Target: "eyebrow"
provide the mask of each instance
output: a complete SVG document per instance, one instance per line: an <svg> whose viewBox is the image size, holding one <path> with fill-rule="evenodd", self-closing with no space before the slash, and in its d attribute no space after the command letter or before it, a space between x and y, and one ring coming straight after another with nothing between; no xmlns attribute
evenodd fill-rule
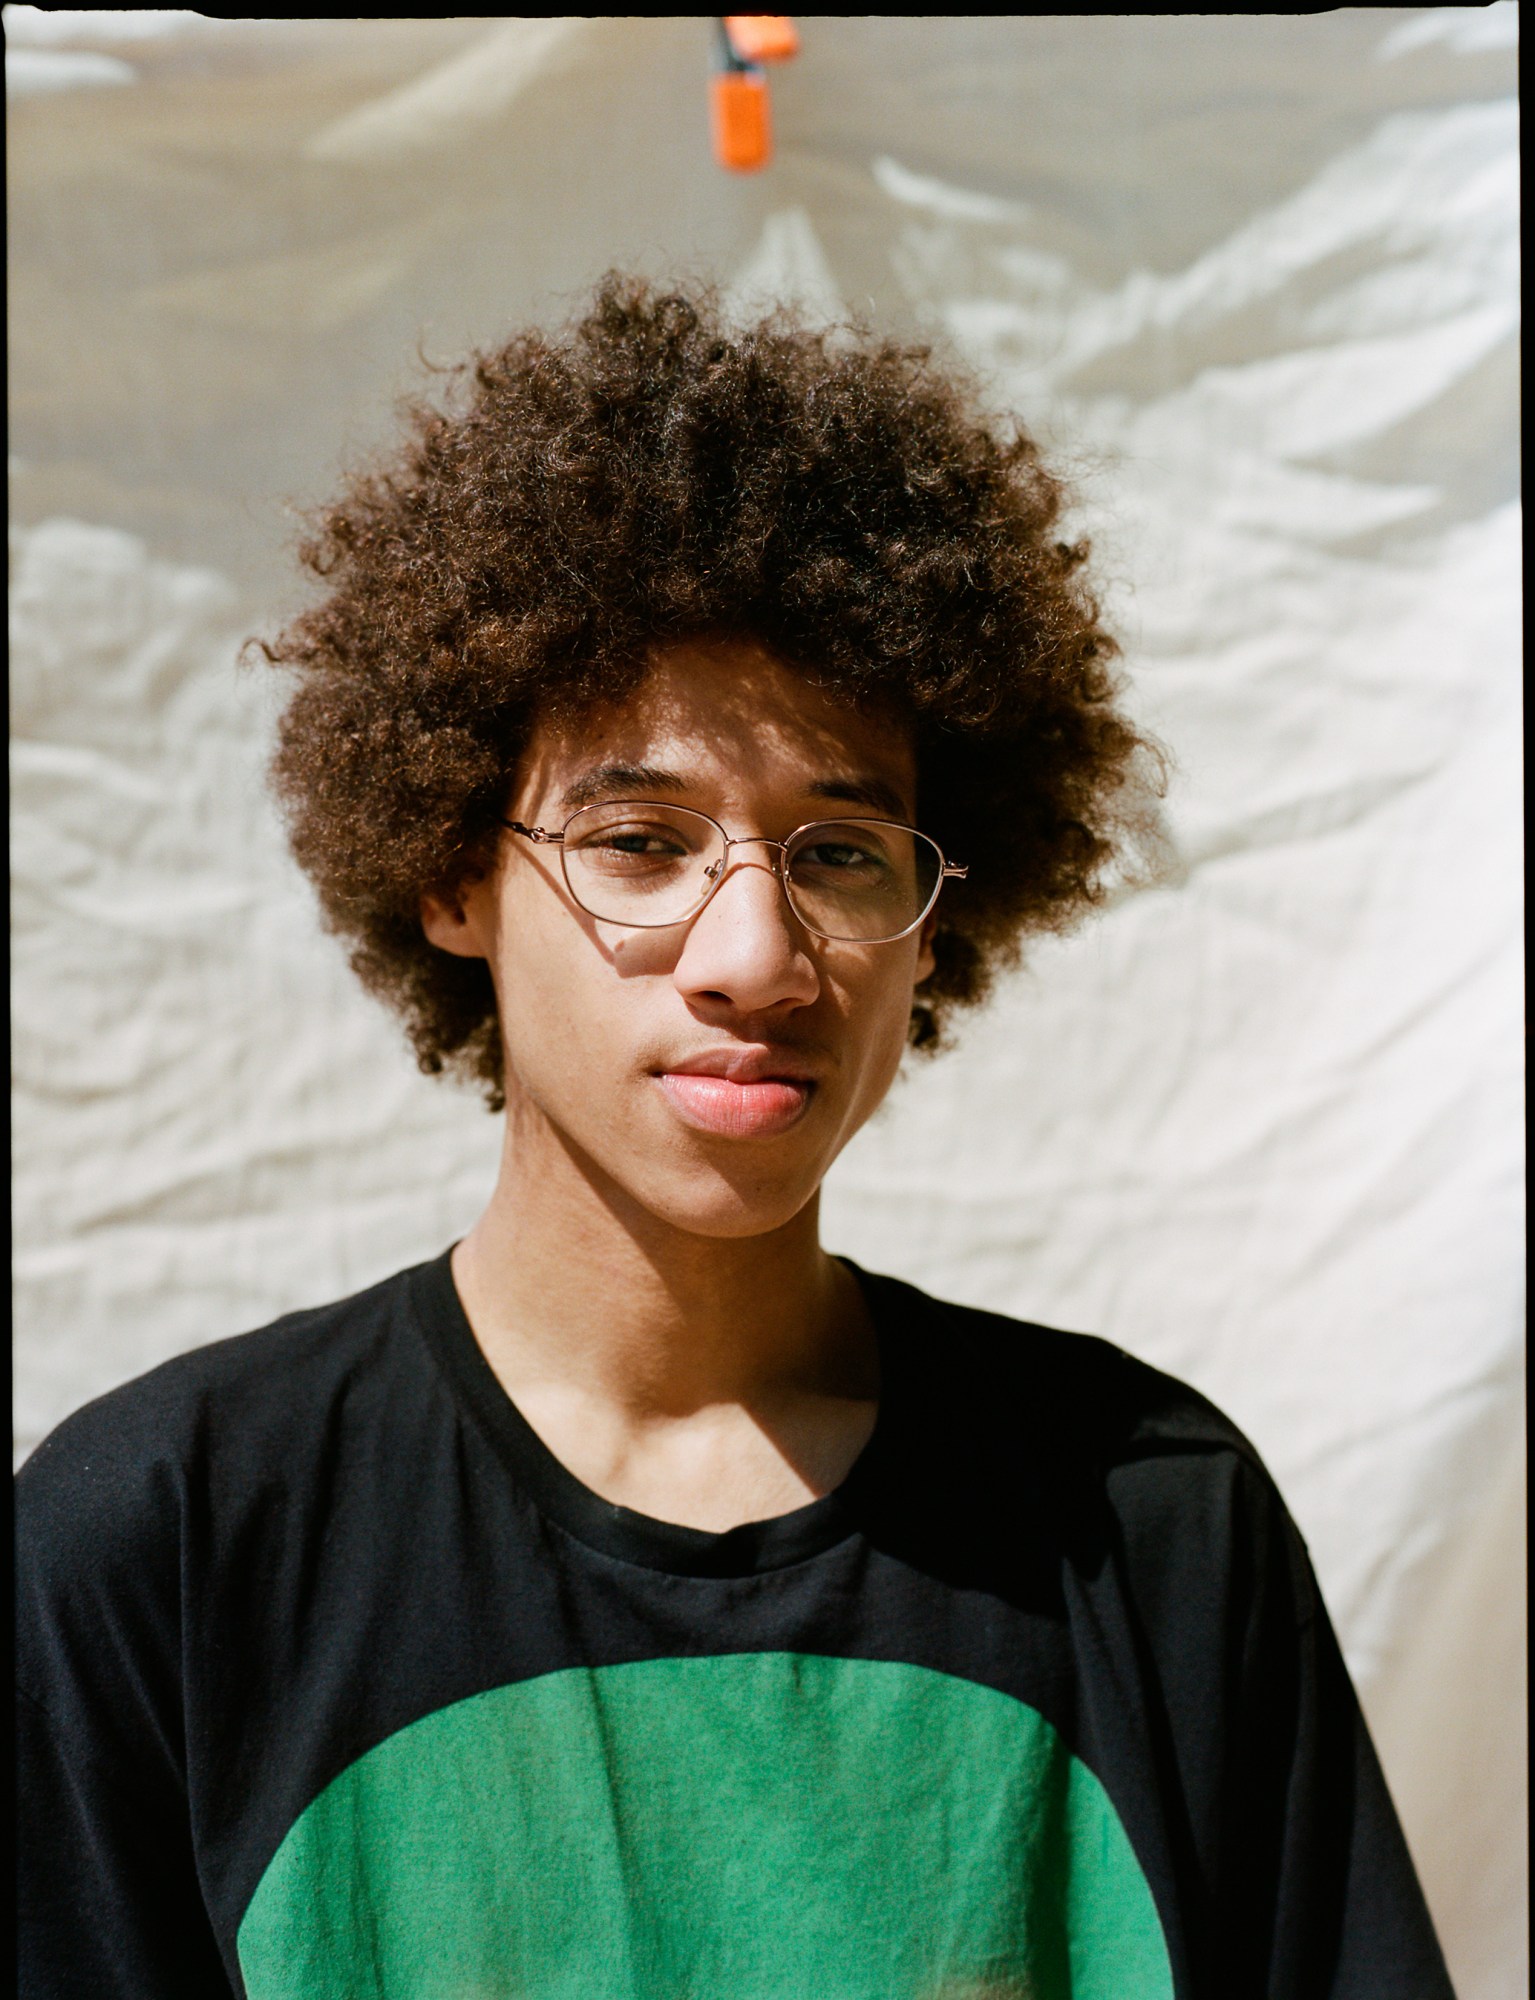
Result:
<svg viewBox="0 0 1535 2000"><path fill-rule="evenodd" d="M875 777L854 777L819 781L805 787L809 795L830 801L863 804L898 821L907 820L912 807L899 790Z"/></svg>
<svg viewBox="0 0 1535 2000"><path fill-rule="evenodd" d="M644 798L655 792L679 793L689 789L687 781L681 775L652 767L621 764L610 764L590 771L577 778L564 793L560 803L564 809L573 812L600 799L629 797Z"/></svg>
<svg viewBox="0 0 1535 2000"><path fill-rule="evenodd" d="M679 773L648 766L609 763L579 776L565 791L559 804L570 813L603 799L686 793L691 787L689 781ZM805 786L806 795L831 802L860 804L897 820L904 820L911 808L899 790L875 776L823 778Z"/></svg>

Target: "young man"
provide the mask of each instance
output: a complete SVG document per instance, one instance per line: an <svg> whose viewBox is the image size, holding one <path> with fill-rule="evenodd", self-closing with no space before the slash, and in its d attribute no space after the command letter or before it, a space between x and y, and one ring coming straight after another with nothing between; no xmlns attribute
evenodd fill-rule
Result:
<svg viewBox="0 0 1535 2000"><path fill-rule="evenodd" d="M20 1477L25 1993L310 1999L920 2000L984 1994L1046 2000L1439 2000L1450 1988L1407 1854L1301 1542L1252 1447L1198 1395L1101 1342L951 1306L826 1254L816 1232L820 1182L915 1046L930 1048L1026 934L1079 916L1143 822L1151 752L1115 707L1107 638L1056 523L1061 496L1026 438L999 439L920 352L768 324L730 331L710 304L611 279L576 327L477 358L456 404L419 411L396 459L352 479L305 551L327 592L269 651L298 675L274 767L298 853L367 985L400 1008L423 1066L475 1077L506 1121L500 1177L483 1216L452 1251L348 1299L183 1357L75 1414Z"/></svg>

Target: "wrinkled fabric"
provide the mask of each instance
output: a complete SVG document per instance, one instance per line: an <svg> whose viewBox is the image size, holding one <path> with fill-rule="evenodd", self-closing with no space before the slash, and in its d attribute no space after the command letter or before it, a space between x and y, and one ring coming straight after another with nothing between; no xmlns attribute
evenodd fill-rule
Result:
<svg viewBox="0 0 1535 2000"><path fill-rule="evenodd" d="M9 7L15 1196L18 1451L77 1405L176 1352L365 1284L462 1233L491 1183L499 1134L471 1099L423 1081L319 929L261 792L277 686L235 650L303 601L286 549L294 506L324 495L340 462L391 431L390 402L432 361L575 305L607 264L716 273L743 310L787 294L825 317L854 309L971 364L991 402L1031 425L1071 475L1142 718L1171 748L1176 880L1117 900L1077 939L1038 945L945 1058L912 1069L833 1173L823 1205L831 1245L954 1299L1104 1335L1213 1396L1263 1452L1310 1547L1464 2000L1525 1991L1522 1344L1515 7L1343 10L1316 16L806 18L801 57L772 77L779 157L765 175L735 180L710 164L704 128L709 24L686 18L223 22L187 13L49 16Z"/></svg>

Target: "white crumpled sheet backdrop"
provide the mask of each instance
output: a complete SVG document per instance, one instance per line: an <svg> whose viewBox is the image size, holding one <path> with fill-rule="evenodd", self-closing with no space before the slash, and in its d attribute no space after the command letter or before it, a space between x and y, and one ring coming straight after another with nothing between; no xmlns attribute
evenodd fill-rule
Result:
<svg viewBox="0 0 1535 2000"><path fill-rule="evenodd" d="M1075 479L1144 719L1173 747L1180 885L1123 900L1077 940L1040 948L944 1061L915 1068L828 1184L828 1241L949 1296L1104 1334L1205 1389L1258 1443L1310 1542L1465 2000L1511 2000L1526 1990L1523 1519L1515 7L1151 17L805 17L801 58L773 80L780 156L766 175L732 180L709 164L703 129L710 26L702 17L223 22L191 14L6 14L10 102L16 1391L21 1453L81 1401L181 1350L349 1290L439 1250L472 1220L492 1177L497 1132L472 1099L423 1081L319 931L261 793L276 686L234 651L299 601L285 505L322 497L340 460L387 433L418 342L436 359L571 305L607 263L720 274L744 303L781 294L949 341L1062 457Z"/></svg>

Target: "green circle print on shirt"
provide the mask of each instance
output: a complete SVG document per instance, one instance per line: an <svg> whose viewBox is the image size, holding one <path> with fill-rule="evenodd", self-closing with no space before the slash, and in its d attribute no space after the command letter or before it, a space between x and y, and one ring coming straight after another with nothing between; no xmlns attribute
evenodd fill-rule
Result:
<svg viewBox="0 0 1535 2000"><path fill-rule="evenodd" d="M250 2000L1005 2000L1170 2000L1172 1985L1164 1938L1147 1884L1104 1788L1037 1711L1005 1694L924 1667L776 1652L661 1659L551 1673L462 1700L395 1733L338 1776L292 1826L257 1888L238 1931L239 1960Z"/></svg>

